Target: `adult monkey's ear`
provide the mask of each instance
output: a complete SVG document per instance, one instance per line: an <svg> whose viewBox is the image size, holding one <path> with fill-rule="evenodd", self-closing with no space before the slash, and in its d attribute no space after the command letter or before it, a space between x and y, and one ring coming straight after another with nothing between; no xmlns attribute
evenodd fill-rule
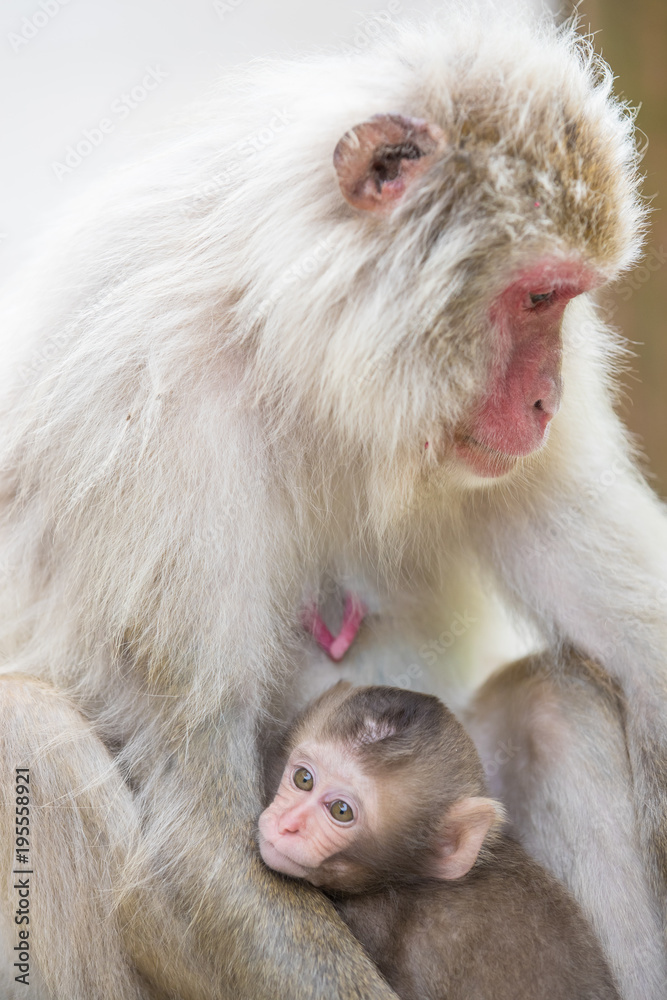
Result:
<svg viewBox="0 0 667 1000"><path fill-rule="evenodd" d="M343 195L350 205L361 210L383 214L391 211L414 182L427 171L446 144L445 134L439 126L420 119L394 114L379 114L349 130L336 145L333 161Z"/></svg>
<svg viewBox="0 0 667 1000"><path fill-rule="evenodd" d="M505 817L503 807L495 800L478 796L461 799L449 809L445 818L442 839L436 864L435 876L445 880L460 879L471 869L477 858L484 842L489 833L503 822Z"/></svg>

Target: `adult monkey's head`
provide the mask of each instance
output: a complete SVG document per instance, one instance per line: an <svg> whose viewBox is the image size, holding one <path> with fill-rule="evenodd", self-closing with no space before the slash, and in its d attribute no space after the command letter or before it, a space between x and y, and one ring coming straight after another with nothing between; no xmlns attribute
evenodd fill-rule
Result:
<svg viewBox="0 0 667 1000"><path fill-rule="evenodd" d="M481 36L478 56L471 58L471 42L452 39L450 52L431 52L421 36L419 54L407 48L406 62L421 60L424 85L396 109L379 109L351 126L334 147L333 162L339 187L329 265L338 272L338 297L330 302L318 401L355 440L373 442L379 450L418 456L421 468L458 470L467 484L506 475L543 448L568 388L563 383L564 328L576 329L579 343L596 324L585 294L617 274L636 255L639 208L631 118L609 98L610 75L576 36L553 34L541 49L532 74L515 74L513 53Z"/></svg>

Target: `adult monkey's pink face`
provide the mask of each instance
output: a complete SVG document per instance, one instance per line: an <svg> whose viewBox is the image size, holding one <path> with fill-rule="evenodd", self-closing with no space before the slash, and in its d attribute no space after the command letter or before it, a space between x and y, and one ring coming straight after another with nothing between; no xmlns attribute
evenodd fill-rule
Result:
<svg viewBox="0 0 667 1000"><path fill-rule="evenodd" d="M550 424L560 408L562 389L562 346L561 323L567 302L600 283L602 277L575 252L563 253L559 251L533 256L491 299L486 320L493 332L491 362L484 387L470 407L468 413L449 436L448 458L460 461L478 477L491 478L509 473L520 458L539 450L547 440ZM339 142L333 158L342 192L348 203L360 211L378 216L391 214L448 151L447 136L437 124L393 114L378 115L352 129Z"/></svg>
<svg viewBox="0 0 667 1000"><path fill-rule="evenodd" d="M551 420L559 410L562 391L561 367L562 355L561 323L565 307L570 300L596 283L592 273L585 271L578 262L548 259L541 260L521 274L500 294L491 307L490 318L497 335L497 356L490 375L488 389L474 409L470 423L461 427L456 434L456 453L480 476L497 476L509 471L519 458L540 449L547 439Z"/></svg>

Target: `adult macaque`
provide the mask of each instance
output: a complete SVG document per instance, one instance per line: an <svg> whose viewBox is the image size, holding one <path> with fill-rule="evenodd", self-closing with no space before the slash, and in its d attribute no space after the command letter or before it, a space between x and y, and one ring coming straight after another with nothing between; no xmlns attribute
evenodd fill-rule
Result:
<svg viewBox="0 0 667 1000"><path fill-rule="evenodd" d="M616 341L598 316L590 294L636 260L642 223L632 119L611 95L611 73L574 32L481 8L466 15L459 5L439 23L397 29L356 57L329 55L256 67L195 113L191 130L87 195L26 277L16 277L2 320L3 338L16 347L3 358L0 412L0 638L7 679L0 687L0 774L30 766L34 991L63 1000L151 998L383 998L392 994L322 894L271 875L253 853L253 825L262 805L255 738L266 716L299 699L323 658L311 634L364 683L406 666L406 644L432 641L462 610L458 580L476 566L542 634L549 648L549 671L559 673L564 643L599 662L621 691L623 713L610 715L603 699L587 698L575 728L567 724L572 687L535 685L523 727L552 746L567 732L567 767L555 753L526 760L530 824L560 832L547 863L560 866L600 937L626 1000L662 1000L667 979L663 936L667 848L667 530L663 510L637 471L611 401ZM2 912L12 950L16 901L12 879L15 807L10 780L3 779L0 836L4 868ZM324 580L350 592L341 642L320 627ZM241 158L235 148L273 121L271 142ZM599 733L623 767L595 768ZM613 859L588 831L616 830ZM515 675L507 702L524 704L524 678ZM5 995L25 989L2 963ZM374 615L352 643L362 605ZM614 827L619 802L628 821Z"/></svg>
<svg viewBox="0 0 667 1000"><path fill-rule="evenodd" d="M286 764L277 794L259 819L259 844L262 857L271 868L335 892L336 908L400 997L414 1000L618 1000L619 995L596 939L573 898L514 841L496 832L504 817L501 804L487 797L481 762L469 736L442 703L433 696L386 687L356 688L342 681L309 706L285 738Z"/></svg>

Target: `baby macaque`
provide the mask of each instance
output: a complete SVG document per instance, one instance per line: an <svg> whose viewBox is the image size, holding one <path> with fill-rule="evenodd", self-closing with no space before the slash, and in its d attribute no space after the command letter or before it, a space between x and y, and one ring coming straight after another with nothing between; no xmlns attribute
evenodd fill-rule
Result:
<svg viewBox="0 0 667 1000"><path fill-rule="evenodd" d="M596 939L573 897L514 841L499 832L504 812L499 803L486 797L482 764L471 740L450 711L434 696L388 687L353 687L341 681L309 706L288 734L285 750L288 757L278 792L258 820L261 857L271 868L329 891L338 911L397 993L405 1000L609 1000L620 997Z"/></svg>

